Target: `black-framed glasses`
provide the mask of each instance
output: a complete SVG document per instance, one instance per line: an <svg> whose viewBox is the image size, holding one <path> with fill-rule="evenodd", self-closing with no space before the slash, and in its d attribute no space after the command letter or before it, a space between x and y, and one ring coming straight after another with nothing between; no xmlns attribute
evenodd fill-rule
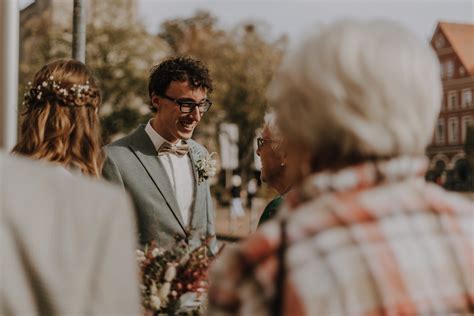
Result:
<svg viewBox="0 0 474 316"><path fill-rule="evenodd" d="M199 113L203 113L207 112L210 108L212 104L212 102L208 99L207 98L202 100L198 103L188 100L186 100L174 99L166 95L162 95L162 97L168 100L173 102L179 106L182 113L190 113L194 111L195 107L198 107Z"/></svg>
<svg viewBox="0 0 474 316"><path fill-rule="evenodd" d="M273 142L273 140L269 139L265 139L262 137L257 137L257 148L260 149L261 149L265 142Z"/></svg>

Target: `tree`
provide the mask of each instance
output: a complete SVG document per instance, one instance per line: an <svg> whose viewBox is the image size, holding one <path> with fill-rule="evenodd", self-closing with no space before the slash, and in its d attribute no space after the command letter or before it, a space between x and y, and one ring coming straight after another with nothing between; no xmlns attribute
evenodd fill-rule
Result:
<svg viewBox="0 0 474 316"><path fill-rule="evenodd" d="M201 60L208 65L215 83L215 90L212 96L214 103L211 113L205 116L196 134L196 138L205 138L208 146L213 151L217 150L217 136L218 126L223 122L234 122L240 127L239 148L239 159L244 178L251 169L253 160L253 140L256 130L262 123L266 106L265 91L274 71L280 62L286 43L286 39L269 40L263 35L270 29L267 25L260 23L243 23L228 31L217 26L217 19L207 12L201 11L188 18L181 18L165 21L161 26L158 36L149 35L141 24L117 25L112 17L117 15L114 10L119 10L118 6L110 6L108 10L100 10L104 23L92 23L87 26L86 60L97 78L103 99L101 113L105 141L107 142L114 136L127 133L140 122L145 122L149 117L148 107L147 82L149 69L167 55L189 55ZM21 83L26 83L41 65L53 59L70 57L72 36L70 26L64 30L52 25L49 16L45 15L29 21L23 31L23 56L21 66Z"/></svg>
<svg viewBox="0 0 474 316"><path fill-rule="evenodd" d="M139 123L147 120L149 111L147 104L149 99L147 86L149 70L151 66L158 63L168 53L168 47L163 41L149 34L141 26L130 26L126 28L119 28L107 25L96 27L92 26L88 35L87 50L88 65L92 68L99 82L99 86L103 96L104 104L101 112L104 130L104 138L107 142L116 133L125 134L129 132Z"/></svg>
<svg viewBox="0 0 474 316"><path fill-rule="evenodd" d="M86 57L87 64L92 70L97 80L101 92L103 104L100 112L102 121L104 142L109 142L114 135L126 134L140 122L146 121L149 111L147 105L148 100L147 89L148 74L151 66L157 63L168 54L169 48L165 42L147 32L142 24L125 25L106 23L90 23L87 28ZM52 24L48 11L42 15L28 20L26 24L22 26L22 53L23 57L20 66L20 82L25 84L42 65L54 59L71 57L72 33L72 24L64 30L58 26ZM105 15L114 15L120 8L111 6L109 10L104 10L99 13ZM104 17L105 21L111 20Z"/></svg>

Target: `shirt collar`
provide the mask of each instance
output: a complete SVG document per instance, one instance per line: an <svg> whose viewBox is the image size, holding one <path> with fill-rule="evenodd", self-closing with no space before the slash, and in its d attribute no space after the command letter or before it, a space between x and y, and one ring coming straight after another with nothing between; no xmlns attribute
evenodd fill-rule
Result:
<svg viewBox="0 0 474 316"><path fill-rule="evenodd" d="M164 142L166 142L170 143L164 138L152 127L151 122L151 118L146 125L145 127L145 131L151 140L157 152ZM183 141L179 141L174 145L179 144L183 143L181 142Z"/></svg>

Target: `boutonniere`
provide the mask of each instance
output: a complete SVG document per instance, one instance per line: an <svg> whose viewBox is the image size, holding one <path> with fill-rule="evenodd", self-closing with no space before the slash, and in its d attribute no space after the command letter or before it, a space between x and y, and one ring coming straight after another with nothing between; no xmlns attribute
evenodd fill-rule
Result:
<svg viewBox="0 0 474 316"><path fill-rule="evenodd" d="M214 151L213 153L202 156L198 159L197 159L195 164L198 175L198 183L200 183L209 178L214 176L216 173L216 161L213 157L217 154Z"/></svg>

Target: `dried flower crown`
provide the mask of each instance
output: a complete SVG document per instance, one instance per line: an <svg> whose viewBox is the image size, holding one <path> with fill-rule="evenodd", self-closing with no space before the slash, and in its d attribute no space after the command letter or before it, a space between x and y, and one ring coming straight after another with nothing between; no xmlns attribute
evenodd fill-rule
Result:
<svg viewBox="0 0 474 316"><path fill-rule="evenodd" d="M63 105L72 107L89 106L95 107L96 102L92 102L98 97L98 90L90 84L87 80L85 84L73 84L68 87L60 82L55 81L52 75L35 87L32 82L28 82L24 95L23 106L30 107L34 104L36 104L40 101L45 100L51 100L60 101L59 103Z"/></svg>

